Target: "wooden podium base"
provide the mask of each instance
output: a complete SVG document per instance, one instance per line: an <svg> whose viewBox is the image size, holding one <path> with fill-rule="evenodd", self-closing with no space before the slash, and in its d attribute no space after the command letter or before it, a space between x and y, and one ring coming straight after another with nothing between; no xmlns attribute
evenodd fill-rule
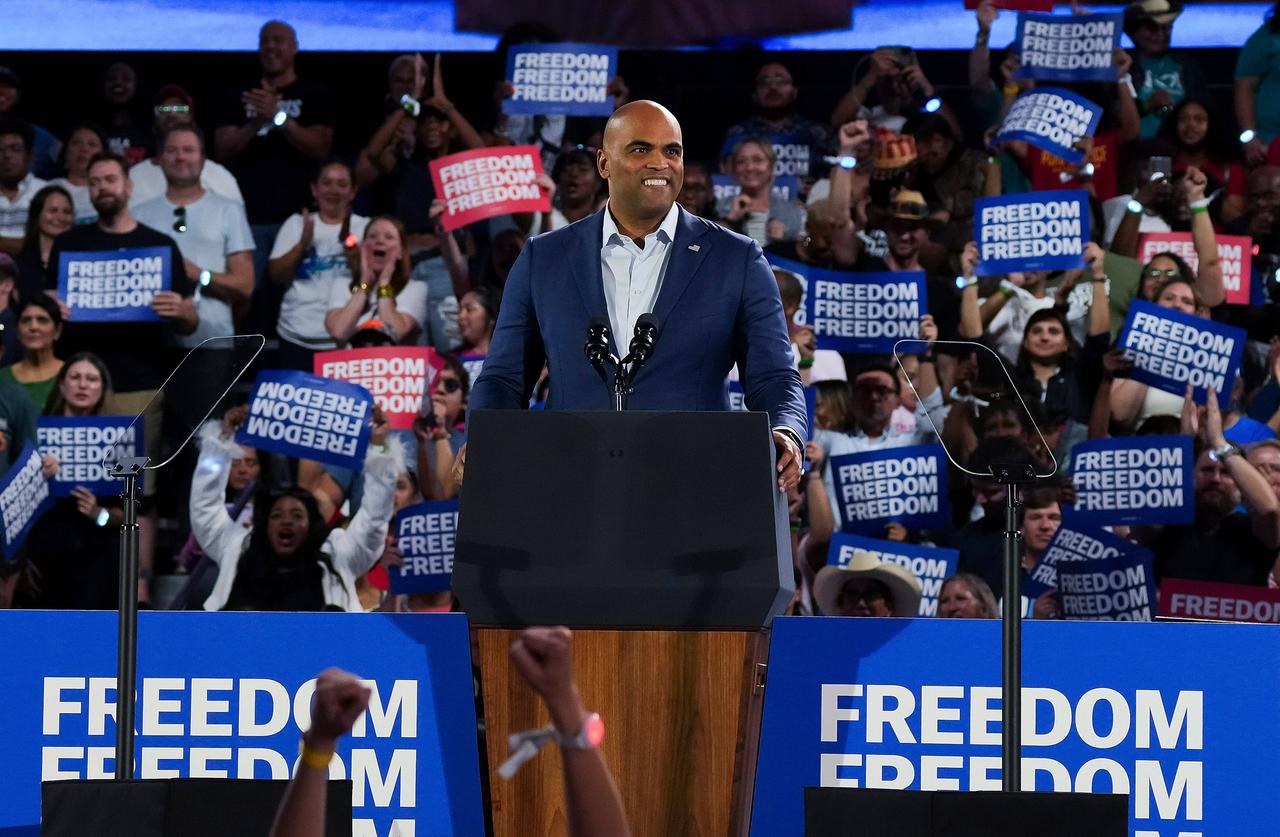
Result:
<svg viewBox="0 0 1280 837"><path fill-rule="evenodd" d="M574 633L574 673L585 706L603 717L607 731L602 749L621 793L634 837L744 837L748 829L763 689L757 687L768 645L765 631L619 631L585 630ZM507 735L550 723L546 710L509 663L508 652L517 630L474 629L473 652L480 668L494 837L563 837L567 835L560 758L553 745L544 750L509 782L495 772L509 754Z"/></svg>

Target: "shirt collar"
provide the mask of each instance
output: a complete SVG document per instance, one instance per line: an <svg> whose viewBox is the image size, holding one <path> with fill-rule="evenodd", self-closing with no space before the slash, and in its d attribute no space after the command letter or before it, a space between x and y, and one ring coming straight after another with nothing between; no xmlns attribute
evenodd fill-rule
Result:
<svg viewBox="0 0 1280 837"><path fill-rule="evenodd" d="M679 215L679 204L673 202L668 212L659 226L658 230L645 237L657 236L660 241L669 245L674 239ZM602 239L602 247L606 247L613 243L614 236L618 237L619 241L626 238L618 229L613 217L608 203L606 203L603 220Z"/></svg>

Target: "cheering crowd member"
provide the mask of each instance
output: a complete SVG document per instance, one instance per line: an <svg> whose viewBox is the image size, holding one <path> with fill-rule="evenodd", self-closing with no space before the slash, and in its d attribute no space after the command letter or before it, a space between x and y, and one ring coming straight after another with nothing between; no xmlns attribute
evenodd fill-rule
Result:
<svg viewBox="0 0 1280 837"><path fill-rule="evenodd" d="M318 675L311 710L311 724L303 735L300 761L278 809L270 837L318 837L324 833L324 816L329 764L343 735L347 734L368 705L372 692L355 676L337 669L329 669ZM564 627L533 627L523 630L510 649L511 664L539 696L550 713L556 734L565 739L578 738L590 719L573 679L573 634ZM588 747L561 747L568 836L573 837L628 837L631 833L619 793L596 741Z"/></svg>
<svg viewBox="0 0 1280 837"><path fill-rule="evenodd" d="M641 314L652 311L658 319L658 344L638 381L631 404L638 409L727 409L725 378L736 361L742 377L748 407L769 412L779 453L779 490L786 491L798 484L801 466L800 448L806 429L800 379L791 362L789 340L776 285L757 245L688 214L674 202L683 182L683 149L680 125L664 106L640 100L618 109L608 122L597 162L610 196L605 208L580 222L530 242L514 266L505 288L503 306L484 369L472 388L470 408L519 408L526 405L545 359L554 382L549 408L577 409L605 406L608 394L580 352L591 318L607 315L615 347L625 347ZM570 264L580 294L568 295L552 283L561 273L543 269L543 265Z"/></svg>
<svg viewBox="0 0 1280 837"><path fill-rule="evenodd" d="M201 454L191 490L191 527L206 555L220 567L216 584L204 606L206 610L362 610L355 587L356 578L367 572L379 558L392 512L395 477L403 465L398 451L387 446L388 425L377 413L364 468L364 500L347 528L329 531L310 492L299 489L265 493L254 501L254 526L248 532L228 514L224 501L231 462L245 455L231 437L249 413L245 406L229 410L219 423L209 423L201 432Z"/></svg>

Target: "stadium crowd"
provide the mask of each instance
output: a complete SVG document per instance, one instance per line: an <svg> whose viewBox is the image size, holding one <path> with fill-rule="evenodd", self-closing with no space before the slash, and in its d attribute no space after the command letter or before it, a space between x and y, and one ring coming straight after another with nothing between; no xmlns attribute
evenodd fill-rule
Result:
<svg viewBox="0 0 1280 837"><path fill-rule="evenodd" d="M807 113L786 61L762 61L752 85L753 112L726 129L718 154L686 155L681 207L758 241L768 257L834 271L925 273L929 304L915 352L901 359L822 350L802 315L803 284L792 270L774 269L800 373L816 397L806 479L790 496L798 614L915 615L922 585L907 569L863 555L840 568L826 565L839 518L829 457L933 442L935 426L951 454L972 472L1016 462L1058 472L1024 495L1025 570L1032 571L1075 498L1071 449L1085 440L1150 435L1194 436L1195 523L1113 528L1153 552L1155 576L1276 587L1280 525L1280 3L1242 43L1233 78L1210 78L1194 53L1169 48L1181 3L1153 0L1129 3L1123 24L1134 48L1114 52L1119 81L1062 84L1104 108L1096 134L1080 142L1087 163L1076 166L1023 141L994 141L995 130L1016 99L1036 84L1018 76L1018 51L988 44L997 9L980 2L965 85L934 86L912 49L888 46L850 59L855 78L831 113ZM155 461L172 454L203 416L213 385L237 366L236 350L202 351L199 366L156 393L186 351L207 339L261 330L271 341L253 368L312 371L315 354L344 347L429 346L443 359L413 430L390 430L378 415L363 470L249 450L233 441L252 373L198 432L199 449L147 481L142 513L140 600L158 607L266 610L450 610L451 594L387 595L387 570L401 559L386 529L395 511L419 501L456 498L469 388L484 365L508 274L528 237L582 220L605 205L596 159L604 119L501 115L511 85L495 79L493 102L452 102L440 56L400 55L388 64L383 114L356 155L334 153L340 103L295 68L300 43L288 23L272 20L259 31L259 77L206 105L172 82L146 93L129 63L114 63L103 77L104 119L51 134L15 72L0 66L0 471L35 437L38 416L146 415L147 452ZM39 517L21 550L0 563L0 607L115 608L118 499L78 489ZM1113 346L1133 300L1245 328L1250 338L1226 407L1160 391L1130 378L1132 360ZM973 230L976 199L1066 188L1087 191L1092 219L1085 268L992 276L981 270ZM938 616L996 617L1006 486L953 469L949 483L950 526L921 531L890 523L878 538L958 549L958 572L941 587ZM427 164L450 153L501 145L535 145L547 173L536 182L552 203L550 212L502 216L447 232ZM77 322L57 293L60 255L145 247L169 250L171 289L155 294L150 322ZM1251 304L1227 302L1217 236L1250 237ZM1190 232L1196 266L1174 251L1139 258L1141 234ZM1027 602L1035 618L1061 618L1052 589ZM608 84L617 107L631 94L620 76ZM523 29L500 47L554 36ZM159 577L181 577L181 589L160 594ZM543 381L529 399L536 406L556 382ZM981 341L992 355L948 341Z"/></svg>

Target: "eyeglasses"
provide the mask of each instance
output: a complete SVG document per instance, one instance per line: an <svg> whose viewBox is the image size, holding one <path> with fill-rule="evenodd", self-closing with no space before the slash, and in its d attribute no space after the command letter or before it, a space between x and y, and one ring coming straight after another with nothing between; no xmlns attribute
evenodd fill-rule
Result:
<svg viewBox="0 0 1280 837"><path fill-rule="evenodd" d="M174 209L174 215L175 219L172 227L175 232L184 233L187 231L186 215L186 206L179 206Z"/></svg>
<svg viewBox="0 0 1280 837"><path fill-rule="evenodd" d="M192 108L188 105L182 105L158 105L153 108L154 115L173 114L182 114L189 113Z"/></svg>
<svg viewBox="0 0 1280 837"><path fill-rule="evenodd" d="M1153 279L1168 278L1173 278L1180 275L1180 271L1176 268L1165 269L1149 268L1144 273L1144 277Z"/></svg>
<svg viewBox="0 0 1280 837"><path fill-rule="evenodd" d="M871 384L859 384L854 386L853 390L855 394L873 397L887 398L896 394L896 391L890 387Z"/></svg>
<svg viewBox="0 0 1280 837"><path fill-rule="evenodd" d="M461 381L455 378L438 378L436 384L437 388L441 388L447 394L452 394L460 391L462 386Z"/></svg>

